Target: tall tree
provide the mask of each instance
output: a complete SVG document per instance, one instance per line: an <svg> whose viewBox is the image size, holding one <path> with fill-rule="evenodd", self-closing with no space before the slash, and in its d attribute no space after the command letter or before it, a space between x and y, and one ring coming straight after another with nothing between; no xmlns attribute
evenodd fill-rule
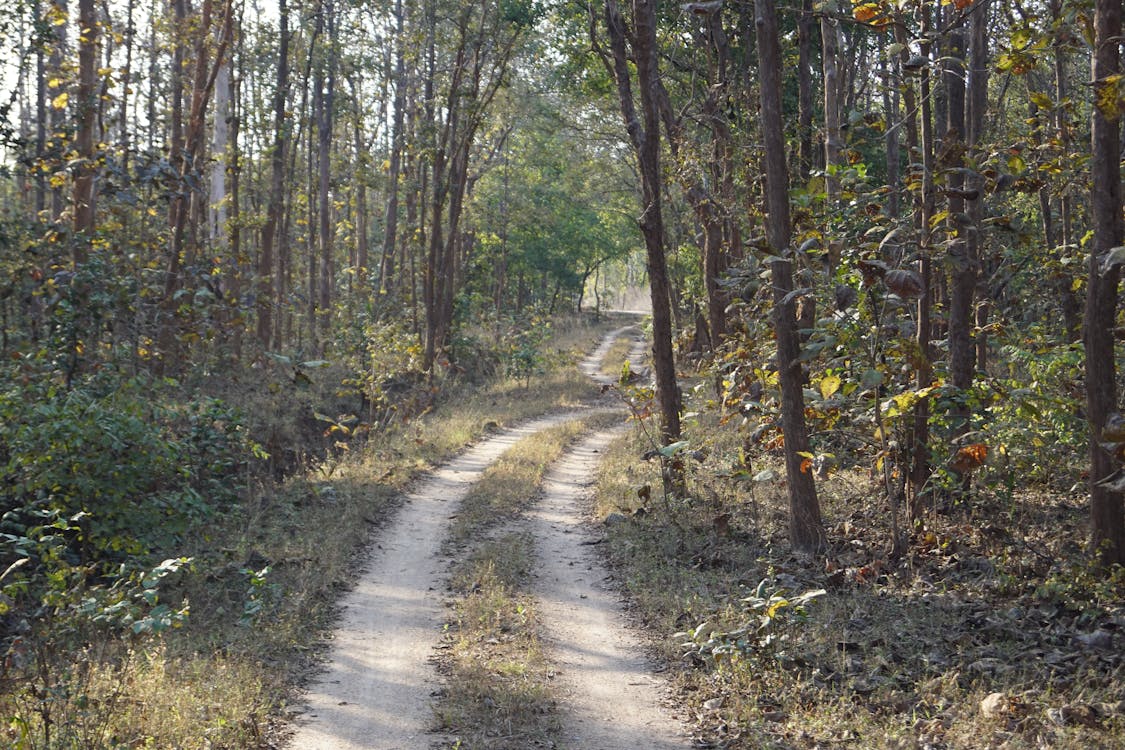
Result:
<svg viewBox="0 0 1125 750"><path fill-rule="evenodd" d="M1088 263L1088 286L1084 323L1087 411L1090 428L1089 452L1090 456L1091 523L1093 548L1104 564L1125 564L1125 510L1121 491L1102 484L1116 469L1117 460L1103 444L1110 441L1103 433L1110 415L1118 413L1115 356L1115 325L1121 265L1110 256L1121 247L1125 238L1122 221L1122 191L1120 171L1122 99L1118 82L1121 73L1120 50L1122 27L1122 0L1096 0L1094 23L1095 39L1092 67L1094 102L1091 120L1091 207L1093 234Z"/></svg>
<svg viewBox="0 0 1125 750"><path fill-rule="evenodd" d="M678 439L681 433L680 417L681 399L676 377L672 344L671 291L666 260L662 203L663 180L661 171L660 98L655 5L651 0L632 0L633 28L629 32L616 0L605 0L604 21L609 41L609 52L605 51L599 42L595 17L591 17L591 35L593 43L616 84L620 109L629 138L635 154L641 179L642 213L638 221L645 243L653 317L653 360L657 394L661 411L662 437L667 442ZM638 114L629 61L635 64L640 106Z"/></svg>
<svg viewBox="0 0 1125 750"><path fill-rule="evenodd" d="M98 44L99 31L95 0L79 0L79 73L76 108L78 122L75 143L78 159L73 188L73 225L75 236L73 258L75 267L85 262L95 226L95 133L98 108L97 74Z"/></svg>
<svg viewBox="0 0 1125 750"><path fill-rule="evenodd" d="M395 271L395 253L398 236L399 186L402 169L407 81L405 60L407 40L405 33L405 14L402 0L396 0L395 9L394 58L395 62L394 87L394 99L392 115L391 144L386 206L384 217L384 232L379 279L379 290L384 293L391 291L392 278Z"/></svg>
<svg viewBox="0 0 1125 750"><path fill-rule="evenodd" d="M790 540L795 550L807 553L817 553L824 547L825 539L817 494L811 471L802 467L803 459L800 454L809 452L809 444L804 413L803 380L794 302L792 298L793 282L792 265L795 254L790 246L791 228L788 175L781 100L781 56L777 17L774 0L756 0L755 21L759 63L760 111L765 166L768 241L775 259L770 264L774 301L772 317L777 341L777 366L782 398L782 425L789 492Z"/></svg>
<svg viewBox="0 0 1125 750"><path fill-rule="evenodd" d="M938 167L946 174L948 198L946 228L946 254L949 277L948 347L950 380L961 394L950 411L955 436L968 433L970 416L966 398L973 382L976 354L972 338L973 312L973 298L976 286L976 259L971 253L973 248L967 238L969 220L965 212L965 181L962 169L964 165L966 116L965 48L964 18L960 11L948 5L950 28L943 51L944 71L943 78L947 120Z"/></svg>
<svg viewBox="0 0 1125 750"><path fill-rule="evenodd" d="M262 229L257 274L257 324L256 331L259 344L263 349L269 348L271 343L273 318L275 306L275 262L274 257L275 239L281 226L284 192L287 134L286 104L289 86L289 37L287 0L279 0L279 37L277 74L273 98L273 143L270 152L270 187L266 217Z"/></svg>

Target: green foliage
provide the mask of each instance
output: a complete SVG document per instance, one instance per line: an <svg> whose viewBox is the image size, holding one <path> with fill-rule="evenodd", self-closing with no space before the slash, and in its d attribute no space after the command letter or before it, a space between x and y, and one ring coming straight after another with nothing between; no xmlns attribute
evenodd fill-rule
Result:
<svg viewBox="0 0 1125 750"><path fill-rule="evenodd" d="M13 387L0 394L0 505L6 527L26 527L37 514L47 513L74 520L77 530L70 538L70 552L85 561L133 555L175 547L191 529L237 498L241 483L239 476L256 447L243 432L238 414L218 400L202 399L172 410L142 400L140 388L153 389L154 383L129 381L114 393L100 393L96 383L66 391L47 388L37 392Z"/></svg>
<svg viewBox="0 0 1125 750"><path fill-rule="evenodd" d="M533 314L516 326L506 338L508 351L507 358L507 371L510 376L524 381L525 387L529 387L531 377L544 371L544 355L542 351L542 345L550 333L550 321L545 316Z"/></svg>
<svg viewBox="0 0 1125 750"><path fill-rule="evenodd" d="M791 598L779 589L769 592L767 588L768 580L762 580L753 595L742 599L745 614L751 617L734 629L723 631L717 630L708 622L702 623L691 631L677 633L672 637L687 640L681 644L686 652L720 664L724 661L734 662L741 658L767 656L777 659L785 657L784 645L797 633L797 628L809 622L807 606L812 600L826 594L824 589L809 590Z"/></svg>

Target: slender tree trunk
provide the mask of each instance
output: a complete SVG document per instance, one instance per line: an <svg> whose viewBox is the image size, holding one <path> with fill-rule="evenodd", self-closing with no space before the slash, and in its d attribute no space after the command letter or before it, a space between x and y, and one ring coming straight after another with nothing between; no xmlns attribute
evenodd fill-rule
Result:
<svg viewBox="0 0 1125 750"><path fill-rule="evenodd" d="M319 227L319 306L318 321L321 333L320 339L321 355L327 345L332 319L332 292L334 281L333 254L334 250L333 213L331 199L331 171L332 130L334 118L335 87L338 49L337 21L332 0L326 0L323 7L328 35L328 43L326 49L328 54L327 71L323 79L318 122L318 205Z"/></svg>
<svg viewBox="0 0 1125 750"><path fill-rule="evenodd" d="M910 85L903 90L903 97L907 115L907 135L911 161L916 161L915 151L920 151L923 172L921 194L916 204L916 222L919 240L918 272L922 280L922 290L916 306L917 321L916 344L920 355L915 377L916 387L923 388L932 384L932 344L932 219L934 212L934 140L929 65L922 68L917 100ZM909 450L910 454L909 481L911 489L910 510L911 522L917 522L923 515L923 491L930 478L929 433L930 400L922 397L914 408ZM929 29L929 9L922 7L921 31L926 34ZM895 23L896 40L902 44L906 37L903 23ZM904 71L908 53L904 47L899 59L900 71ZM921 47L922 56L928 59L930 52L929 43ZM920 129L914 114L920 101Z"/></svg>
<svg viewBox="0 0 1125 750"><path fill-rule="evenodd" d="M1056 133L1063 153L1069 155L1072 140L1066 108L1062 105L1069 97L1064 35L1060 31L1053 45L1054 97L1057 106L1054 113ZM1082 305L1074 289L1072 272L1067 268L1060 271L1057 288L1062 302L1063 320L1066 341L1072 344L1082 339ZM1067 255L1073 252L1072 219L1072 205L1069 185L1064 184L1059 200L1059 227L1056 236L1058 241L1048 246L1057 252L1060 246ZM1052 20L1062 30L1062 0L1048 0Z"/></svg>
<svg viewBox="0 0 1125 750"><path fill-rule="evenodd" d="M46 57L42 43L36 46L36 116L35 145L36 161L41 164L46 159L47 129L47 106L48 86ZM36 169L34 207L37 217L41 215L46 207L47 189L46 170ZM36 0L34 15L36 19L43 19L43 8L40 0Z"/></svg>
<svg viewBox="0 0 1125 750"><path fill-rule="evenodd" d="M612 56L602 56L617 85L619 102L626 129L636 155L642 183L642 214L638 221L645 243L653 317L653 359L657 393L662 419L662 438L666 442L677 440L681 434L680 417L680 393L676 378L672 347L672 330L671 290L664 247L664 225L661 206L663 185L660 162L659 76L657 54L655 7L651 0L633 0L633 34L628 33L616 0L605 0L605 16ZM641 108L640 117L636 111L629 59L635 63ZM626 39L632 40L632 55L627 52Z"/></svg>
<svg viewBox="0 0 1125 750"><path fill-rule="evenodd" d="M807 183L813 164L813 115L812 64L812 43L815 30L815 22L812 10L812 0L802 0L800 13L797 24L798 38L798 132L799 175L802 181Z"/></svg>
<svg viewBox="0 0 1125 750"><path fill-rule="evenodd" d="M964 166L965 136L965 73L964 68L965 44L963 23L958 23L951 29L943 52L944 66L944 86L947 120L939 169L948 170L948 215L946 229L950 295L948 336L950 380L964 398L973 385L975 350L972 337L973 300L976 284L976 259L966 238L967 228L964 193L965 181L960 169ZM953 435L958 437L969 431L971 414L962 398L950 410Z"/></svg>
<svg viewBox="0 0 1125 750"><path fill-rule="evenodd" d="M220 62L215 84L214 119L211 148L210 196L207 208L209 216L208 235L214 252L222 254L227 244L227 228L228 208L226 204L227 194L226 174L229 163L231 100L230 94L232 61L229 56Z"/></svg>
<svg viewBox="0 0 1125 750"><path fill-rule="evenodd" d="M793 290L791 231L785 144L781 106L781 59L777 16L773 0L756 0L755 22L759 64L762 133L764 144L768 237L772 252L777 259L770 264L774 297L773 322L777 340L777 365L782 394L782 425L790 504L790 539L795 550L805 553L818 553L825 547L825 538L816 490L811 470L802 470L802 453L810 450L804 415L803 386L794 305L789 294Z"/></svg>
<svg viewBox="0 0 1125 750"><path fill-rule="evenodd" d="M825 14L821 19L823 82L823 96L825 131L825 147L824 151L826 174L825 186L829 203L835 203L839 194L839 180L832 171L839 166L842 143L840 123L839 87L839 36L838 21Z"/></svg>
<svg viewBox="0 0 1125 750"><path fill-rule="evenodd" d="M405 62L405 20L402 0L396 0L395 9L396 26L395 45L395 90L392 121L390 165L388 180L379 288L382 293L391 292L398 229L399 195L399 186L404 138L404 116L407 82Z"/></svg>
<svg viewBox="0 0 1125 750"><path fill-rule="evenodd" d="M54 38L48 62L48 76L52 79L65 80L63 65L67 50L67 36L68 32L67 13L68 8L67 0L53 0L52 5L61 22L54 26ZM52 106L49 111L50 131L50 147L60 158L63 147L65 116L65 108ZM65 209L65 197L61 187L51 187L51 219L58 222Z"/></svg>
<svg viewBox="0 0 1125 750"><path fill-rule="evenodd" d="M978 160L977 150L984 136L985 116L988 105L988 40L987 27L990 8L986 3L974 9L970 18L969 70L967 93L967 144L974 160ZM985 189L983 176L973 175L966 179L968 214L972 228L968 232L966 240L968 256L973 264L974 292L981 282L982 254L980 229L984 214L984 203L982 199ZM974 364L977 371L983 374L987 372L989 343L986 331L990 312L990 301L987 295L982 295L975 308L974 326L976 331L975 338Z"/></svg>
<svg viewBox="0 0 1125 750"><path fill-rule="evenodd" d="M360 99L361 95L361 86L353 81L353 98L355 105L353 116L353 133L354 137L356 174L355 178L356 240L356 251L354 269L358 289L362 290L367 288L369 279L369 222L367 182L371 166L367 159L367 151L364 140Z"/></svg>
<svg viewBox="0 0 1125 750"><path fill-rule="evenodd" d="M77 124L75 147L79 161L75 171L73 191L73 226L74 230L73 261L76 268L85 263L95 227L95 131L98 106L96 85L99 36L95 0L79 0L79 79L76 98Z"/></svg>
<svg viewBox="0 0 1125 750"><path fill-rule="evenodd" d="M256 332L259 344L264 349L269 349L271 342L273 317L275 308L274 259L275 239L281 223L284 194L287 130L285 113L289 82L288 48L289 44L288 11L286 0L279 0L279 39L277 77L273 100L274 128L274 140L270 155L271 174L270 191L266 218L262 231L257 273L257 325Z"/></svg>
<svg viewBox="0 0 1125 750"><path fill-rule="evenodd" d="M1122 28L1122 0L1095 0L1095 45L1092 63L1094 94L1091 123L1091 192L1090 201L1093 229L1088 268L1088 286L1084 325L1086 372L1087 413L1090 426L1090 469L1092 549L1104 565L1125 564L1125 508L1121 492L1111 490L1100 483L1118 468L1116 458L1101 445L1107 418L1118 411L1116 380L1114 330L1116 319L1120 266L1104 262L1107 254L1124 243L1120 165L1121 149L1120 101L1116 80L1121 72L1120 47ZM1107 99L1116 103L1112 108L1100 104Z"/></svg>

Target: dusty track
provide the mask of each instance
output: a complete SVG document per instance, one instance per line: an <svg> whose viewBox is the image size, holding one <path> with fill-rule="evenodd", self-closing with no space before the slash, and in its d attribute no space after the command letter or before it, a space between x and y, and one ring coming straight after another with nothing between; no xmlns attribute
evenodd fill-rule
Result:
<svg viewBox="0 0 1125 750"><path fill-rule="evenodd" d="M421 750L440 738L426 733L434 724L430 698L438 683L427 661L440 637L444 580L450 562L439 553L452 516L471 486L491 463L519 440L585 414L577 411L545 417L505 431L473 447L431 474L408 498L392 524L379 532L365 573L343 603L344 611L325 672L310 688L290 748L298 750ZM660 686L643 658L643 649L625 625L617 599L604 584L608 576L588 545L582 509L600 454L616 433L604 430L569 451L550 472L545 482L544 497L526 521L536 534L540 569L536 591L541 599L542 619L561 673L565 747L580 750L666 749L682 747L676 727L657 707ZM610 332L599 348L582 364L582 370L599 381L598 368L613 339L633 327Z"/></svg>
<svg viewBox="0 0 1125 750"><path fill-rule="evenodd" d="M559 668L565 747L577 750L669 750L686 747L677 724L658 707L664 690L663 682L655 676L641 641L624 619L618 594L608 583L610 576L591 545L596 539L586 516L587 501L601 455L621 430L608 430L594 434L581 442L553 467L544 481L544 497L529 515L539 551L538 581L533 587L553 661Z"/></svg>

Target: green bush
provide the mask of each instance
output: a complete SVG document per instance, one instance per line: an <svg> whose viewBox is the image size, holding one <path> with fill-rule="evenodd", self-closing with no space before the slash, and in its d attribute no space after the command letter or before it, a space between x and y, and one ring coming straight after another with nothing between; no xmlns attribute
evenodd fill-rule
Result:
<svg viewBox="0 0 1125 750"><path fill-rule="evenodd" d="M186 534L220 508L236 501L242 485L240 474L258 450L246 436L237 413L215 399L196 400L179 409L165 408L145 400L140 389L153 385L128 381L110 394L91 386L62 391L51 388L12 387L0 393L0 532L18 537L50 516L67 522L66 554L76 562L120 561L129 557L178 548Z"/></svg>

